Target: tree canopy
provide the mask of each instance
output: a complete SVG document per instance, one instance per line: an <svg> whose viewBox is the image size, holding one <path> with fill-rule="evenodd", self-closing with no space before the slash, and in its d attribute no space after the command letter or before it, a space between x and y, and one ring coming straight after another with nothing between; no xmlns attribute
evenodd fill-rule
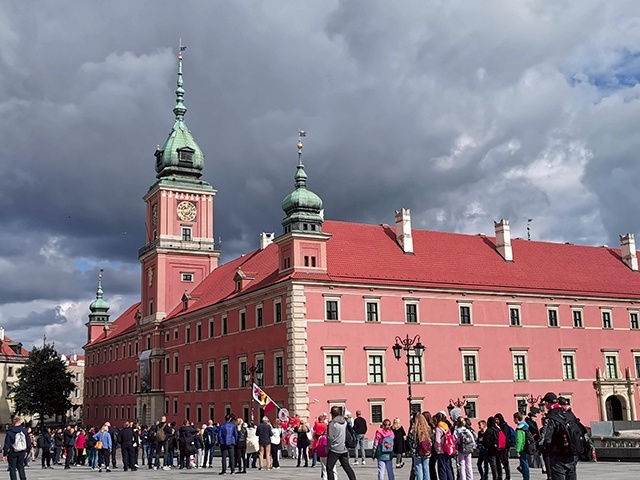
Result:
<svg viewBox="0 0 640 480"><path fill-rule="evenodd" d="M68 371L66 364L59 357L53 346L45 343L42 347L33 347L25 364L19 371L17 384L13 388L16 413L32 415L39 414L41 424L47 416L64 415L71 406L70 394L75 388L72 379L72 373Z"/></svg>

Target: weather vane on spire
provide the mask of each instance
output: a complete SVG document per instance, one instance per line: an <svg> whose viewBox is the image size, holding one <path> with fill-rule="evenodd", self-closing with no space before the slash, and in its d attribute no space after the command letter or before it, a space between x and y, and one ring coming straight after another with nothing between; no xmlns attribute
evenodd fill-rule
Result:
<svg viewBox="0 0 640 480"><path fill-rule="evenodd" d="M298 142L297 146L298 150L302 150L303 146L302 142L302 138L306 137L307 135L306 131L302 130L299 130L298 135Z"/></svg>
<svg viewBox="0 0 640 480"><path fill-rule="evenodd" d="M186 46L182 44L181 38L180 37L179 44L179 54L178 59L181 60L182 60L182 52L186 51Z"/></svg>

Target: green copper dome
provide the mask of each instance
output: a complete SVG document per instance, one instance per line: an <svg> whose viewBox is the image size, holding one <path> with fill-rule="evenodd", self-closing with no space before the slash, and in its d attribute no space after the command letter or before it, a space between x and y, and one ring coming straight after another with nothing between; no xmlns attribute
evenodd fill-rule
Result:
<svg viewBox="0 0 640 480"><path fill-rule="evenodd" d="M320 197L311 191L307 189L307 176L302 163L302 143L298 143L298 150L299 159L295 176L295 190L286 196L282 203L282 208L286 216L282 223L286 234L291 231L301 231L322 232L323 214L322 210L323 203Z"/></svg>
<svg viewBox="0 0 640 480"><path fill-rule="evenodd" d="M96 293L96 299L90 304L89 308L92 314L99 313L105 313L109 310L110 306L108 302L103 299L103 291L101 283L102 273L102 269L99 274L98 287Z"/></svg>
<svg viewBox="0 0 640 480"><path fill-rule="evenodd" d="M179 62L176 96L176 105L173 110L175 116L175 120L172 130L163 146L155 151L157 178L161 179L167 177L177 177L197 179L201 177L204 164L204 155L191 134L184 120L185 115L187 110L183 103L184 95L182 72L182 56L178 56Z"/></svg>

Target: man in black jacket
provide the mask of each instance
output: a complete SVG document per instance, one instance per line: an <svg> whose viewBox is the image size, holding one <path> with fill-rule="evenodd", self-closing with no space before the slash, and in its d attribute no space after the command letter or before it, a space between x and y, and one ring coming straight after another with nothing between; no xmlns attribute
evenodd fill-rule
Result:
<svg viewBox="0 0 640 480"><path fill-rule="evenodd" d="M357 436L357 441L355 446L355 450L354 457L355 455L354 465L358 464L358 454L360 451L361 460L361 464L364 465L365 463L365 449L364 445L365 435L367 431L367 424L366 420L362 416L361 410L356 410L356 419L355 417L353 428Z"/></svg>
<svg viewBox="0 0 640 480"><path fill-rule="evenodd" d="M65 469L70 469L70 465L74 464L75 444L75 428L69 425L68 425L64 431L63 435L63 439L66 452Z"/></svg>
<svg viewBox="0 0 640 480"><path fill-rule="evenodd" d="M119 439L121 448L123 467L124 471L130 470L133 471L137 470L135 463L134 443L135 433L129 422L125 422L123 429L119 431Z"/></svg>
<svg viewBox="0 0 640 480"><path fill-rule="evenodd" d="M565 427L567 420L566 412L558 402L557 396L554 393L550 392L544 396L543 401L547 409L547 413L544 427L541 448L548 454L550 472L548 472L553 480L576 480L576 466L574 456L569 447L565 431Z"/></svg>
<svg viewBox="0 0 640 480"><path fill-rule="evenodd" d="M120 431L116 427L109 425L109 433L111 437L112 443L111 456L112 468L118 468L116 461L117 453L117 447L120 446Z"/></svg>

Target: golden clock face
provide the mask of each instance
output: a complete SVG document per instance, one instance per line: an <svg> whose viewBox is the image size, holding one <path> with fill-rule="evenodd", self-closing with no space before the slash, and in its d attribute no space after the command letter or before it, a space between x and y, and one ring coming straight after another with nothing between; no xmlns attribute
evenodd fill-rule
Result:
<svg viewBox="0 0 640 480"><path fill-rule="evenodd" d="M157 226L158 220L158 205L157 203L153 205L152 210L152 224L154 227Z"/></svg>
<svg viewBox="0 0 640 480"><path fill-rule="evenodd" d="M189 222L193 221L196 217L197 209L194 203L185 201L183 201L177 204L177 214L180 220Z"/></svg>

